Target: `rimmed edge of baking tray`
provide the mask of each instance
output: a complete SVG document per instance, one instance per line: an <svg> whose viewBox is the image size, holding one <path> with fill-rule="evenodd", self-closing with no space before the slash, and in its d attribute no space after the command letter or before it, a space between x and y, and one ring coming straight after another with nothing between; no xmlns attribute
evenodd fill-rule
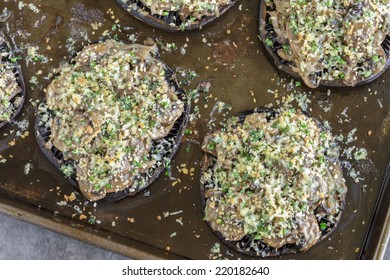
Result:
<svg viewBox="0 0 390 280"><path fill-rule="evenodd" d="M100 228L96 232L96 227L86 224L80 224L70 218L62 216L56 216L51 212L42 208L17 200L12 199L0 193L0 213L10 216L29 223L98 247L135 259L153 259L157 260L170 259L188 259L186 257L162 250L141 242L112 233ZM382 185L364 242L358 258L367 260L370 259L379 260L383 259L390 236L390 164L388 164Z"/></svg>
<svg viewBox="0 0 390 280"><path fill-rule="evenodd" d="M0 194L0 213L5 214L26 222L72 238L128 257L134 259L139 259L160 260L169 259L174 260L187 259L186 257L162 250L152 246L99 228L86 224L80 224L70 218L63 216L56 216L51 212L42 208L16 200L11 200L5 196Z"/></svg>
<svg viewBox="0 0 390 280"><path fill-rule="evenodd" d="M366 234L361 252L358 259L370 259L379 260L383 259L390 238L390 163L388 163L382 185L375 206L370 222L369 228Z"/></svg>

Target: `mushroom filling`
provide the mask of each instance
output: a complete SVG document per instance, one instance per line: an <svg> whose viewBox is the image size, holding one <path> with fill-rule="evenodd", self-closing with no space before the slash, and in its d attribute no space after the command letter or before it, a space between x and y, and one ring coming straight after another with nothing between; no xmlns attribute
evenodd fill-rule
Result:
<svg viewBox="0 0 390 280"><path fill-rule="evenodd" d="M72 159L74 166L64 166L63 171L68 177L75 171L79 188L88 199L96 199L97 192L101 198L108 192L115 192L123 190L135 182L138 174L147 172L159 158L158 153L150 154L154 141L163 140L170 132L176 121L184 111L184 103L178 99L176 90L168 81L166 75L166 66L151 55L155 48L136 44L130 45L110 40L103 43L87 46L77 55L72 64L66 63L59 67L58 74L47 88L46 95L47 110L51 116L45 123L51 130L50 140L45 144L49 150L53 145L64 153L64 160Z"/></svg>
<svg viewBox="0 0 390 280"><path fill-rule="evenodd" d="M335 0L319 1L283 0L265 1L268 8L269 20L277 36L276 42L280 46L277 50L277 54L284 60L293 62L293 69L304 81L310 87L316 88L322 80L332 81L341 79L345 85L353 86L381 72L389 59L382 45L386 38L390 33L390 6L388 0ZM274 47L274 42L270 36L264 42L270 47Z"/></svg>
<svg viewBox="0 0 390 280"><path fill-rule="evenodd" d="M295 244L303 251L316 244L326 230L335 225L343 206L346 188L338 158L339 151L331 133L320 128L315 120L293 109L281 110L274 118L266 113L254 113L247 116L242 124L236 118L232 118L222 129L207 134L201 148L207 153L201 181L204 186L205 208L205 220L228 241L239 241L246 236L251 236L255 239L277 249L287 244Z"/></svg>
<svg viewBox="0 0 390 280"><path fill-rule="evenodd" d="M10 121L10 120L14 113L17 109L19 105L19 101L13 102L14 97L20 93L22 89L17 82L17 79L13 70L14 66L10 63L5 62L0 62L0 122L6 121Z"/></svg>
<svg viewBox="0 0 390 280"><path fill-rule="evenodd" d="M15 65L9 61L10 57L10 53L5 46L7 45L5 41L4 34L0 33L0 45L1 49L0 58L0 122L7 122L11 120L17 110L22 104L22 99L23 98L16 96L22 92L22 89L18 82L17 78L17 74L15 72Z"/></svg>
<svg viewBox="0 0 390 280"><path fill-rule="evenodd" d="M145 6L150 9L151 14L155 15L164 16L168 16L171 11L177 13L181 21L189 25L197 21L199 21L204 17L209 17L213 16L218 17L222 9L236 1L232 0L138 0ZM129 0L120 0L128 5L135 1Z"/></svg>

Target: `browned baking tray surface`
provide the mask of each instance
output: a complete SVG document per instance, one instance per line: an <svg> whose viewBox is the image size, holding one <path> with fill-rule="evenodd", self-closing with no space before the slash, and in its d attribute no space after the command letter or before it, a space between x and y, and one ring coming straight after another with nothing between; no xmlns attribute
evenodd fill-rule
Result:
<svg viewBox="0 0 390 280"><path fill-rule="evenodd" d="M112 1L26 1L37 6L40 11L36 14L27 6L19 10L17 2L0 0L0 12L5 6L14 13L7 23L1 23L0 28L8 34L18 46L38 46L37 52L50 59L47 63L25 63L27 51L20 52L27 89L25 105L17 120L29 120L29 136L14 124L2 128L0 133L0 212L11 214L27 221L134 258L174 258L207 259L215 242L221 243L221 255L216 258L246 258L223 245L211 231L203 220L199 187L199 163L203 155L196 141L201 141L207 131L210 119L215 117L217 123L223 115L213 108L219 100L233 107L227 114L233 115L240 111L278 102L285 90L286 83L281 83L278 75L263 53L257 35L258 1L241 1L221 18L199 31L171 33L156 30L132 17ZM122 40L129 41L129 35L136 34L140 42L149 37L159 38L168 43L174 43L179 48L171 52L162 52L161 57L171 68L192 69L200 76L186 88L189 94L200 80L211 80L210 92L201 95L192 107L198 106L201 117L188 128L194 133L185 136L172 164L173 181L163 174L145 191L116 203L99 202L95 204L84 200L79 194L71 195L75 190L41 152L35 140L34 123L36 108L32 102L45 96L43 90L50 82L46 77L50 70L69 57L68 48L72 46L72 37L75 41L74 49L79 49L87 34L90 41L96 41L105 30ZM332 89L330 95L325 87L310 91L301 85L298 90L307 92L310 99L309 110L310 114L321 121L328 120L335 134L341 133L346 136L353 128L357 130L347 147L365 148L368 152L368 159L359 161L349 160L356 171L360 171L364 180L356 184L346 173L348 191L346 199L347 205L338 227L328 238L306 252L282 257L286 259L349 259L381 257L379 239L382 244L389 225L386 217L371 223L387 165L390 159L390 117L389 70L379 79L368 85L355 88ZM388 199L379 203L381 213L389 209ZM389 189L388 184L382 197L388 197ZM121 31L114 25L118 17ZM39 84L31 83L33 77L37 78ZM369 239L365 239L367 233L371 233Z"/></svg>

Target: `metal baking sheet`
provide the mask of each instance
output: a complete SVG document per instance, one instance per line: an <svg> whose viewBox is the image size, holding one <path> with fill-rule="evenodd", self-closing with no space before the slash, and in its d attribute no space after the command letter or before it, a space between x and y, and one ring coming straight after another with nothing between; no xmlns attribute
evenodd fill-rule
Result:
<svg viewBox="0 0 390 280"><path fill-rule="evenodd" d="M112 1L92 0L47 1L29 0L24 3L35 5L18 6L19 1L0 0L0 13L5 6L13 14L0 28L8 35L18 55L24 57L20 62L24 72L27 88L26 103L16 123L2 128L0 134L0 211L64 234L134 258L181 258L194 259L225 258L234 259L246 257L230 250L218 240L203 220L199 187L199 164L202 154L198 143L209 129L210 123L217 123L226 115L233 115L240 111L270 104L277 105L285 93L300 97L300 104L307 104L309 113L321 121L328 120L336 135L341 133L346 137L357 128L343 150L364 148L369 152L366 160L348 160L354 170L360 172L361 181L355 182L349 175L350 171L344 169L348 188L347 205L338 228L328 238L304 253L279 257L283 259L341 259L380 258L383 254L382 246L387 242L389 225L388 216L377 214L389 211L389 183L383 183L387 164L390 160L390 93L390 71L385 72L381 78L366 86L334 89L320 88L312 91L291 81L289 77L280 75L266 57L258 38L258 1L241 1L214 23L201 30L189 32L168 33L154 29L129 15ZM211 83L210 92L201 94L193 103L193 111L201 116L189 125L192 135L186 135L172 164L172 179L163 175L144 192L115 203L100 202L92 203L85 201L40 151L34 135L35 102L44 98L44 88L50 83L47 74L70 56L69 50L79 48L88 41L95 42L104 33L127 42L135 37L141 42L148 38L153 38L172 51L161 51L161 57L170 66L180 71L190 69L198 74L191 84L183 87L189 92L196 88L198 82L207 81ZM220 253L211 250L216 243L220 243ZM29 122L27 133L23 126L23 119ZM217 111L230 105L232 110Z"/></svg>

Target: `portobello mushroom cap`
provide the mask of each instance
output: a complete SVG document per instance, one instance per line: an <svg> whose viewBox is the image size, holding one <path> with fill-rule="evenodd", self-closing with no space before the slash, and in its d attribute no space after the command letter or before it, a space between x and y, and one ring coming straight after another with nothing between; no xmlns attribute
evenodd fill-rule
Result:
<svg viewBox="0 0 390 280"><path fill-rule="evenodd" d="M324 238L335 228L340 219L345 203L345 195L347 191L340 164L338 147L331 133L325 130L318 121L295 109L274 109L262 108L243 112L227 121L223 128L207 133L201 148L206 153L202 162L201 193L205 220L217 236L230 247L245 255L266 257L275 256L307 250Z"/></svg>
<svg viewBox="0 0 390 280"><path fill-rule="evenodd" d="M115 201L133 195L144 189L156 179L177 150L189 111L187 97L183 90L179 88L172 70L155 56L156 47L134 44L126 44L112 40L86 46L68 63L62 64L57 70L57 74L46 89L46 99L39 107L36 122L37 139L42 150L55 166L61 170L74 186L79 188L82 194L91 201L103 199L110 201Z"/></svg>
<svg viewBox="0 0 390 280"><path fill-rule="evenodd" d="M259 30L260 36L268 56L278 69L297 79L302 79L308 87L315 88L319 86L342 87L351 87L368 83L376 79L387 70L390 64L390 6L388 1L378 0L340 1L342 0L322 1L317 0L304 2L296 0L273 0L267 1L261 0L260 7Z"/></svg>
<svg viewBox="0 0 390 280"><path fill-rule="evenodd" d="M138 19L154 27L170 32L189 30L200 29L205 25L215 20L233 6L239 0L197 0L193 1L183 0L169 0L165 1L157 0L116 0L116 2L132 15Z"/></svg>
<svg viewBox="0 0 390 280"><path fill-rule="evenodd" d="M0 32L0 102L0 128L13 120L20 112L24 103L25 95L25 86L21 68L11 48L9 43L6 39L4 33Z"/></svg>

